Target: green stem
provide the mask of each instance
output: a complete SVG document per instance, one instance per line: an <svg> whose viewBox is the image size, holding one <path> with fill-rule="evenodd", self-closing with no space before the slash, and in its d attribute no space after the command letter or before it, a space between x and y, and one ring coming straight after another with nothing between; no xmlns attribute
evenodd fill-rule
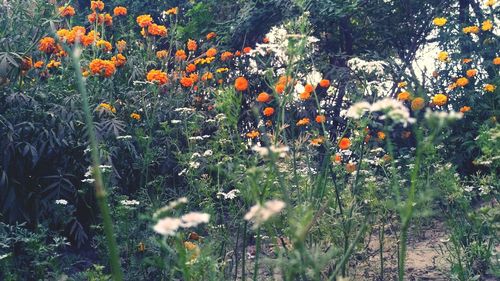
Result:
<svg viewBox="0 0 500 281"><path fill-rule="evenodd" d="M258 271L258 267L260 251L261 237L261 229L259 226L257 233L256 250L255 259L254 272L253 277L253 281L257 281Z"/></svg>

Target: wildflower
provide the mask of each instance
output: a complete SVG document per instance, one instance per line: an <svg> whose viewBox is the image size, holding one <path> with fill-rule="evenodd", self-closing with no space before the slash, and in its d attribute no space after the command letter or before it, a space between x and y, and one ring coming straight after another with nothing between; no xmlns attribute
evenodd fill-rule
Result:
<svg viewBox="0 0 500 281"><path fill-rule="evenodd" d="M242 77L238 77L235 81L234 85L236 90L239 91L246 91L248 88L248 80L246 78Z"/></svg>
<svg viewBox="0 0 500 281"><path fill-rule="evenodd" d="M151 16L149 15L141 15L137 17L136 21L140 27L144 28L150 26L153 22L153 20Z"/></svg>
<svg viewBox="0 0 500 281"><path fill-rule="evenodd" d="M470 69L466 71L466 76L470 78L474 77L477 73L477 69Z"/></svg>
<svg viewBox="0 0 500 281"><path fill-rule="evenodd" d="M342 156L338 153L334 155L332 155L331 160L332 162L339 163L342 161Z"/></svg>
<svg viewBox="0 0 500 281"><path fill-rule="evenodd" d="M447 21L447 19L442 17L438 17L433 20L433 24L437 26L441 27L445 25Z"/></svg>
<svg viewBox="0 0 500 281"><path fill-rule="evenodd" d="M127 8L120 6L118 6L114 8L113 11L114 16L126 16L127 14Z"/></svg>
<svg viewBox="0 0 500 281"><path fill-rule="evenodd" d="M141 115L137 113L136 114L135 112L130 115L131 118L137 120L138 122L141 118Z"/></svg>
<svg viewBox="0 0 500 281"><path fill-rule="evenodd" d="M328 88L330 85L330 81L326 79L322 79L319 83L320 87L324 88Z"/></svg>
<svg viewBox="0 0 500 281"><path fill-rule="evenodd" d="M483 88L484 88L485 91L490 92L494 92L496 88L496 86L492 84L485 84Z"/></svg>
<svg viewBox="0 0 500 281"><path fill-rule="evenodd" d="M158 83L156 84L162 85L166 84L168 82L168 78L166 73L160 70L153 69L149 71L147 75L147 80L151 82Z"/></svg>
<svg viewBox="0 0 500 281"><path fill-rule="evenodd" d="M402 91L404 92L399 93L397 99L401 101L405 101L409 100L411 96L410 97L410 93L406 91Z"/></svg>
<svg viewBox="0 0 500 281"><path fill-rule="evenodd" d="M75 10L72 6L68 5L67 6L61 7L60 6L58 10L60 15L60 16L65 17L71 17L75 15Z"/></svg>
<svg viewBox="0 0 500 281"><path fill-rule="evenodd" d="M64 199L57 199L59 200L55 200L55 204L60 205L67 205L68 203L68 201Z"/></svg>
<svg viewBox="0 0 500 281"><path fill-rule="evenodd" d="M274 108L270 107L266 107L263 111L263 114L268 117L269 117L273 115L275 111Z"/></svg>
<svg viewBox="0 0 500 281"><path fill-rule="evenodd" d="M26 56L25 58L24 56L20 64L20 66L21 70L25 71L29 70L33 66L32 59L31 57Z"/></svg>
<svg viewBox="0 0 500 281"><path fill-rule="evenodd" d="M343 137L344 138L340 138L342 139L340 140L338 145L341 150L345 150L349 149L349 148L351 145L351 140L350 142L349 138Z"/></svg>
<svg viewBox="0 0 500 281"><path fill-rule="evenodd" d="M347 163L345 168L347 173L353 173L355 172L357 168L356 164L352 163Z"/></svg>
<svg viewBox="0 0 500 281"><path fill-rule="evenodd" d="M177 50L175 54L175 58L178 60L186 60L187 58L187 56L184 50Z"/></svg>
<svg viewBox="0 0 500 281"><path fill-rule="evenodd" d="M251 47L248 47L248 46L242 49L243 53L247 54L251 52L252 48L251 50Z"/></svg>
<svg viewBox="0 0 500 281"><path fill-rule="evenodd" d="M486 6L491 7L496 3L496 0L487 0L485 4Z"/></svg>
<svg viewBox="0 0 500 281"><path fill-rule="evenodd" d="M310 98L311 94L310 92L305 91L299 95L299 98L302 100L308 100Z"/></svg>
<svg viewBox="0 0 500 281"><path fill-rule="evenodd" d="M101 103L100 105L99 103L98 109L103 109L113 113L116 113L116 108L111 105L112 104L106 103Z"/></svg>
<svg viewBox="0 0 500 281"><path fill-rule="evenodd" d="M444 51L440 51L442 52L439 52L437 58L439 61L446 62L448 59L448 53Z"/></svg>
<svg viewBox="0 0 500 281"><path fill-rule="evenodd" d="M316 122L322 124L320 123L325 123L326 121L326 116L324 115L317 115L315 119Z"/></svg>
<svg viewBox="0 0 500 281"><path fill-rule="evenodd" d="M270 101L271 99L271 95L267 94L269 93L263 92L259 94L256 100L257 101L262 103L266 103Z"/></svg>
<svg viewBox="0 0 500 281"><path fill-rule="evenodd" d="M218 35L214 32L211 32L206 35L206 40L210 40L216 37Z"/></svg>
<svg viewBox="0 0 500 281"><path fill-rule="evenodd" d="M310 119L308 118L303 118L299 120L296 124L298 126L305 126L310 124Z"/></svg>
<svg viewBox="0 0 500 281"><path fill-rule="evenodd" d="M234 55L230 52L226 51L222 53L221 56L221 60L224 61L230 60L233 56Z"/></svg>
<svg viewBox="0 0 500 281"><path fill-rule="evenodd" d="M125 65L126 61L127 61L125 56L119 53L118 54L112 57L111 60L112 61L114 62L116 67L121 67L121 66Z"/></svg>
<svg viewBox="0 0 500 281"><path fill-rule="evenodd" d="M192 40L193 39L188 39L187 44L187 49L190 51L196 51L197 49L197 45L196 41Z"/></svg>
<svg viewBox="0 0 500 281"><path fill-rule="evenodd" d="M403 82L399 82L397 85L398 88L403 88L407 86L407 82L401 81Z"/></svg>
<svg viewBox="0 0 500 281"><path fill-rule="evenodd" d="M120 40L116 42L116 46L118 53L122 53L126 48L127 42L123 40Z"/></svg>
<svg viewBox="0 0 500 281"><path fill-rule="evenodd" d="M39 42L38 50L39 48L39 50L46 53L46 54L50 54L56 51L56 48L55 39L51 37L43 37Z"/></svg>
<svg viewBox="0 0 500 281"><path fill-rule="evenodd" d="M472 62L473 60L469 58L464 58L463 60L462 58L462 63L466 64Z"/></svg>
<svg viewBox="0 0 500 281"><path fill-rule="evenodd" d="M386 136L384 132L380 131L378 131L377 134L378 139L380 140L384 140Z"/></svg>
<svg viewBox="0 0 500 281"><path fill-rule="evenodd" d="M493 64L496 65L500 65L500 57L495 57L493 60Z"/></svg>
<svg viewBox="0 0 500 281"><path fill-rule="evenodd" d="M121 200L120 203L125 206L136 206L140 204L140 202L136 200Z"/></svg>
<svg viewBox="0 0 500 281"><path fill-rule="evenodd" d="M479 27L477 26L466 26L468 27L464 27L462 31L463 31L463 33L467 34L471 33L475 34L479 33Z"/></svg>
<svg viewBox="0 0 500 281"><path fill-rule="evenodd" d="M346 117L356 119L362 118L360 117L363 116L366 111L367 113L370 109L370 104L367 102L363 101L354 104L347 110Z"/></svg>
<svg viewBox="0 0 500 281"><path fill-rule="evenodd" d="M178 13L178 7L175 7L171 8L165 11L165 14L170 15L177 15Z"/></svg>
<svg viewBox="0 0 500 281"><path fill-rule="evenodd" d="M463 117L463 113L459 112L452 111L448 112L444 111L433 111L429 109L427 109L425 113L424 118L431 121L432 120L438 120L439 123L442 123L446 121L452 121L461 119Z"/></svg>
<svg viewBox="0 0 500 281"><path fill-rule="evenodd" d="M240 190L236 189L234 189L226 193L222 192L218 192L217 195L218 199L219 198L221 194L224 198L224 200L231 200L237 197L237 196L240 192Z"/></svg>
<svg viewBox="0 0 500 281"><path fill-rule="evenodd" d="M192 64L188 64L186 67L186 72L192 72L196 71L196 65Z"/></svg>
<svg viewBox="0 0 500 281"><path fill-rule="evenodd" d="M97 21L98 24L100 24L104 22L104 15L95 13L93 13L89 15L88 14L87 18L90 23L95 23Z"/></svg>
<svg viewBox="0 0 500 281"><path fill-rule="evenodd" d="M189 258L190 262L187 264L190 264L197 259L197 258L200 254L200 250L198 246L194 243L189 241L185 241L184 244L185 249L189 252L192 252L191 256Z"/></svg>
<svg viewBox="0 0 500 281"><path fill-rule="evenodd" d="M403 123L404 127L408 123L412 123L415 121L410 115L408 108L401 102L394 99L389 98L385 98L374 103L370 106L370 112L377 112L381 111L386 114L380 117L381 120L390 119L398 123Z"/></svg>
<svg viewBox="0 0 500 281"><path fill-rule="evenodd" d="M181 85L184 87L189 88L193 86L194 82L195 81L191 78L189 77L182 77L180 80Z"/></svg>
<svg viewBox="0 0 500 281"><path fill-rule="evenodd" d="M44 63L43 61L38 61L36 62L35 62L33 66L34 66L34 68L38 69L43 67Z"/></svg>
<svg viewBox="0 0 500 281"><path fill-rule="evenodd" d="M315 138L311 140L310 139L310 143L312 146L316 146L316 147L321 145L324 141L324 138L320 137L316 138Z"/></svg>
<svg viewBox="0 0 500 281"><path fill-rule="evenodd" d="M278 94L282 94L283 93L285 89L285 85L281 83L278 83L277 85L276 83L275 90Z"/></svg>
<svg viewBox="0 0 500 281"><path fill-rule="evenodd" d="M180 226L184 228L196 227L200 224L209 222L210 216L209 214L197 212L191 212L187 214L186 214L181 217L181 222Z"/></svg>
<svg viewBox="0 0 500 281"><path fill-rule="evenodd" d="M492 30L493 26L493 22L492 24L491 20L487 20L483 22L481 28L484 31L488 31Z"/></svg>
<svg viewBox="0 0 500 281"><path fill-rule="evenodd" d="M167 29L166 27L162 25L158 25L153 23L148 26L148 33L153 36L157 36L164 37L167 35Z"/></svg>
<svg viewBox="0 0 500 281"><path fill-rule="evenodd" d="M253 221L254 223L253 228L255 229L259 227L273 216L277 215L287 205L283 201L279 200L272 200L264 203L264 205L259 204L259 203L251 207L249 211L245 214L244 219L248 221Z"/></svg>
<svg viewBox="0 0 500 281"><path fill-rule="evenodd" d="M92 11L96 11L97 10L102 11L104 8L104 3L101 1L91 1L91 3L90 7Z"/></svg>
<svg viewBox="0 0 500 281"><path fill-rule="evenodd" d="M203 80L201 81L204 81L213 79L213 74L211 72L207 72L203 74L201 79Z"/></svg>
<svg viewBox="0 0 500 281"><path fill-rule="evenodd" d="M57 68L61 66L61 62L54 60L50 60L50 61L47 65L47 67L48 69L53 68Z"/></svg>
<svg viewBox="0 0 500 281"><path fill-rule="evenodd" d="M246 134L246 138L247 137L251 139L254 139L260 136L260 132L256 130L253 130L249 132Z"/></svg>
<svg viewBox="0 0 500 281"><path fill-rule="evenodd" d="M161 50L156 52L156 56L158 59L162 59L167 57L168 53L168 51L166 50Z"/></svg>
<svg viewBox="0 0 500 281"><path fill-rule="evenodd" d="M420 110L425 106L425 100L423 98L419 97L418 97L414 99L411 104L411 109L415 111Z"/></svg>
<svg viewBox="0 0 500 281"><path fill-rule="evenodd" d="M113 21L112 17L109 13L105 13L107 14L104 14L104 24L107 26L111 26Z"/></svg>
<svg viewBox="0 0 500 281"><path fill-rule="evenodd" d="M436 94L432 99L433 104L440 106L442 106L446 104L448 100L448 97L446 95L442 94Z"/></svg>
<svg viewBox="0 0 500 281"><path fill-rule="evenodd" d="M96 45L97 47L102 49L106 52L110 52L112 50L112 46L110 42L100 39L102 40L97 41Z"/></svg>
<svg viewBox="0 0 500 281"><path fill-rule="evenodd" d="M463 77L459 78L456 81L457 86L464 87L467 85L468 85L469 81L467 78Z"/></svg>
<svg viewBox="0 0 500 281"><path fill-rule="evenodd" d="M467 106L464 106L460 108L460 112L463 113L467 112L471 110L471 107Z"/></svg>
<svg viewBox="0 0 500 281"><path fill-rule="evenodd" d="M211 48L207 50L205 54L206 54L207 57L215 57L216 53L217 55L217 50L215 48Z"/></svg>
<svg viewBox="0 0 500 281"><path fill-rule="evenodd" d="M173 218L167 217L158 221L156 225L153 227L154 231L165 236L174 236L176 232L179 228L181 225L181 220L177 218Z"/></svg>

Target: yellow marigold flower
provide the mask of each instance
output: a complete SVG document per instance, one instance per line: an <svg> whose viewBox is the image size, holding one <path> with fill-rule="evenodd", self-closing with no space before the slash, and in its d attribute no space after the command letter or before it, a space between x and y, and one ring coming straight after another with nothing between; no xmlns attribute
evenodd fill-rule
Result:
<svg viewBox="0 0 500 281"><path fill-rule="evenodd" d="M137 17L136 21L140 27L144 28L147 27L153 23L153 20L151 16L149 15L141 15Z"/></svg>
<svg viewBox="0 0 500 281"><path fill-rule="evenodd" d="M90 7L92 11L98 10L101 11L103 10L105 5L104 6L104 2L100 1L91 1L91 5Z"/></svg>
<svg viewBox="0 0 500 281"><path fill-rule="evenodd" d="M400 93L399 93L397 97L397 99L402 101L406 101L410 100L411 96L409 92L405 91L404 91Z"/></svg>
<svg viewBox="0 0 500 281"><path fill-rule="evenodd" d="M298 126L305 126L310 124L310 119L308 118L303 118L299 120L296 124Z"/></svg>
<svg viewBox="0 0 500 281"><path fill-rule="evenodd" d="M209 57L215 57L216 53L217 55L217 50L215 48L211 48L206 51L206 56Z"/></svg>
<svg viewBox="0 0 500 281"><path fill-rule="evenodd" d="M166 50L161 50L156 52L156 56L158 59L162 59L167 57L168 53L168 51Z"/></svg>
<svg viewBox="0 0 500 281"><path fill-rule="evenodd" d="M407 86L407 82L401 81L403 82L399 82L397 85L398 88L403 88Z"/></svg>
<svg viewBox="0 0 500 281"><path fill-rule="evenodd" d="M442 17L438 17L433 20L433 24L437 26L441 27L445 25L447 21L447 19Z"/></svg>
<svg viewBox="0 0 500 281"><path fill-rule="evenodd" d="M130 117L133 119L137 120L138 122L141 118L141 115L137 113L133 112L135 113L131 113Z"/></svg>
<svg viewBox="0 0 500 281"><path fill-rule="evenodd" d="M246 134L246 138L247 137L251 139L254 139L260 136L260 132L256 130L253 130L249 132Z"/></svg>
<svg viewBox="0 0 500 281"><path fill-rule="evenodd" d="M411 109L415 111L420 110L425 106L425 100L423 98L419 97L418 97L414 99L413 100L411 104Z"/></svg>
<svg viewBox="0 0 500 281"><path fill-rule="evenodd" d="M493 64L496 65L500 65L500 57L495 57L493 60Z"/></svg>
<svg viewBox="0 0 500 281"><path fill-rule="evenodd" d="M310 144L313 146L317 146L316 147L321 145L324 141L324 138L322 137L318 137L310 140Z"/></svg>
<svg viewBox="0 0 500 281"><path fill-rule="evenodd" d="M448 59L448 53L444 51L440 51L442 52L439 52L437 58L439 61L446 62Z"/></svg>
<svg viewBox="0 0 500 281"><path fill-rule="evenodd" d="M184 247L185 247L187 251L191 253L191 255L189 258L190 261L192 261L196 259L200 254L200 250L198 246L194 243L189 241L185 241L184 243Z"/></svg>
<svg viewBox="0 0 500 281"><path fill-rule="evenodd" d="M178 60L186 60L187 58L187 56L184 50L177 50L175 54L175 58Z"/></svg>
<svg viewBox="0 0 500 281"><path fill-rule="evenodd" d="M98 109L104 109L110 112L115 113L116 113L116 108L111 105L112 104L106 103L101 103L100 105L99 103Z"/></svg>
<svg viewBox="0 0 500 281"><path fill-rule="evenodd" d="M111 26L113 22L113 20L112 16L108 13L107 13L105 14L104 15L104 22L106 26Z"/></svg>
<svg viewBox="0 0 500 281"><path fill-rule="evenodd" d="M53 53L57 48L56 49L55 39L51 37L43 37L39 42L38 50L39 48L39 50L48 54Z"/></svg>
<svg viewBox="0 0 500 281"><path fill-rule="evenodd" d="M59 11L60 16L65 17L71 17L75 15L75 10L72 6L68 5L69 6L59 7L58 11Z"/></svg>
<svg viewBox="0 0 500 281"><path fill-rule="evenodd" d="M466 71L466 76L470 78L474 77L477 73L477 69L470 69Z"/></svg>
<svg viewBox="0 0 500 281"><path fill-rule="evenodd" d="M483 88L484 88L485 91L490 92L494 92L496 88L496 86L492 84L485 84Z"/></svg>
<svg viewBox="0 0 500 281"><path fill-rule="evenodd" d="M43 67L44 63L43 61L38 61L34 63L34 68L38 69Z"/></svg>
<svg viewBox="0 0 500 281"><path fill-rule="evenodd" d="M167 29L165 26L159 25L152 23L154 24L149 25L148 28L148 32L150 35L164 37L167 35Z"/></svg>
<svg viewBox="0 0 500 281"><path fill-rule="evenodd" d="M215 72L219 73L223 73L229 71L229 68L219 68L215 70L217 71Z"/></svg>
<svg viewBox="0 0 500 281"><path fill-rule="evenodd" d="M112 59L110 60L114 62L116 67L120 67L124 65L125 65L126 61L127 61L125 56L119 53L111 58Z"/></svg>
<svg viewBox="0 0 500 281"><path fill-rule="evenodd" d="M188 39L187 44L187 49L190 51L196 51L197 49L197 45L196 41L192 40L193 39Z"/></svg>
<svg viewBox="0 0 500 281"><path fill-rule="evenodd" d="M487 5L485 6L492 7L496 2L496 0L487 0L485 4Z"/></svg>
<svg viewBox="0 0 500 281"><path fill-rule="evenodd" d="M467 85L468 85L469 81L468 79L464 77L459 77L461 78L458 78L456 82L457 86L464 87Z"/></svg>
<svg viewBox="0 0 500 281"><path fill-rule="evenodd" d="M122 40L118 40L120 41L117 41L116 46L118 52L121 53L126 49L126 45L127 45L126 41Z"/></svg>
<svg viewBox="0 0 500 281"><path fill-rule="evenodd" d="M115 73L116 69L115 63L109 60L95 59L94 60L90 62L89 67L92 74L97 75L95 74L109 78L110 77Z"/></svg>
<svg viewBox="0 0 500 281"><path fill-rule="evenodd" d="M468 26L463 28L463 33L467 34L471 33L475 34L479 33L480 30L478 26Z"/></svg>
<svg viewBox="0 0 500 281"><path fill-rule="evenodd" d="M175 7L171 8L165 11L166 14L169 15L177 15L178 13L178 7Z"/></svg>
<svg viewBox="0 0 500 281"><path fill-rule="evenodd" d="M207 72L203 74L201 80L204 81L210 80L213 79L213 74L211 72Z"/></svg>
<svg viewBox="0 0 500 281"><path fill-rule="evenodd" d="M127 8L120 6L118 6L114 8L113 12L114 16L123 16L127 15Z"/></svg>
<svg viewBox="0 0 500 281"><path fill-rule="evenodd" d="M471 110L471 107L467 106L464 106L460 108L460 112L463 113L467 112Z"/></svg>
<svg viewBox="0 0 500 281"><path fill-rule="evenodd" d="M102 48L105 52L110 52L112 50L112 46L110 42L100 39L102 40L97 41L96 45L98 48Z"/></svg>
<svg viewBox="0 0 500 281"><path fill-rule="evenodd" d="M448 97L446 95L442 94L436 94L433 98L432 100L435 105L442 106L446 104L448 100Z"/></svg>
<svg viewBox="0 0 500 281"><path fill-rule="evenodd" d="M49 69L53 68L57 68L61 66L61 62L53 60L52 60L47 64L47 68Z"/></svg>
<svg viewBox="0 0 500 281"><path fill-rule="evenodd" d="M448 90L451 90L449 91L453 90L458 86L456 82L453 83L448 86Z"/></svg>
<svg viewBox="0 0 500 281"><path fill-rule="evenodd" d="M168 78L166 73L159 70L153 69L148 72L147 77L146 77L148 81L162 85L166 84L168 82Z"/></svg>
<svg viewBox="0 0 500 281"><path fill-rule="evenodd" d="M493 22L492 24L491 20L487 20L483 22L481 28L484 31L489 31L493 29Z"/></svg>

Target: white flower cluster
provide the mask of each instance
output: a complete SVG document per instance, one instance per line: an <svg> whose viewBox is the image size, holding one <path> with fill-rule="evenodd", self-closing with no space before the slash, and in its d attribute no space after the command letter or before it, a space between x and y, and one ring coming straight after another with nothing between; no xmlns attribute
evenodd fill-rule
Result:
<svg viewBox="0 0 500 281"><path fill-rule="evenodd" d="M264 203L264 205L258 204L251 207L251 208L244 217L245 220L254 222L253 228L256 229L270 218L275 215L281 212L281 210L287 205L283 201L279 200L271 200Z"/></svg>
<svg viewBox="0 0 500 281"><path fill-rule="evenodd" d="M135 200L121 200L120 203L125 206L137 206L141 203L139 201Z"/></svg>
<svg viewBox="0 0 500 281"><path fill-rule="evenodd" d="M68 201L64 199L57 199L59 200L55 200L55 204L60 205L67 205L68 203Z"/></svg>
<svg viewBox="0 0 500 281"><path fill-rule="evenodd" d="M203 223L208 223L210 218L209 214L197 212L191 212L184 215L179 218L167 217L160 219L154 227L153 226L154 231L165 236L174 236L179 228L186 228L195 227Z"/></svg>
<svg viewBox="0 0 500 281"><path fill-rule="evenodd" d="M225 201L226 200L231 200L237 197L240 192L240 190L236 189L234 189L226 193L222 192L218 192L217 194L217 198L219 198L223 197Z"/></svg>
<svg viewBox="0 0 500 281"><path fill-rule="evenodd" d="M387 63L383 61L366 61L356 57L351 59L347 62L348 67L352 70L356 72L364 72L368 74L373 74L379 76L384 76L385 74L385 67L387 67Z"/></svg>
<svg viewBox="0 0 500 281"><path fill-rule="evenodd" d="M277 154L281 158L285 158L289 151L289 147L287 146L280 146L278 147L273 145L268 148L257 145L252 146L252 150L258 153L261 157L265 157L269 156L270 152L273 153Z"/></svg>
<svg viewBox="0 0 500 281"><path fill-rule="evenodd" d="M365 113L370 112L382 112L385 114L380 117L381 120L389 119L397 123L401 123L406 126L410 123L414 123L415 119L410 117L410 113L407 107L401 102L391 98L385 98L370 105L368 102L364 101L359 102L354 104L347 110L346 117L356 119L360 119Z"/></svg>

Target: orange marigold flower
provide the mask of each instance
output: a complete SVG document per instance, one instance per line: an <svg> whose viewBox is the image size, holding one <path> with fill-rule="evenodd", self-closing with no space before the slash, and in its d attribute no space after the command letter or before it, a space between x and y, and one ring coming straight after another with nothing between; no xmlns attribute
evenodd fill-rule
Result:
<svg viewBox="0 0 500 281"><path fill-rule="evenodd" d="M148 32L150 35L164 37L167 35L167 29L166 27L162 25L158 25L153 23L154 24L149 25L148 28Z"/></svg>
<svg viewBox="0 0 500 281"><path fill-rule="evenodd" d="M418 97L414 99L413 100L411 104L411 109L415 111L420 110L425 106L425 100L423 98L419 97Z"/></svg>
<svg viewBox="0 0 500 281"><path fill-rule="evenodd" d="M303 92L299 95L300 100L301 99L302 100L306 100L310 99L311 93L306 91L305 91Z"/></svg>
<svg viewBox="0 0 500 281"><path fill-rule="evenodd" d="M326 116L324 115L317 115L315 119L316 122L319 123L325 123L326 121Z"/></svg>
<svg viewBox="0 0 500 281"><path fill-rule="evenodd" d="M327 79L322 79L319 83L320 87L327 88L330 86L330 81Z"/></svg>
<svg viewBox="0 0 500 281"><path fill-rule="evenodd" d="M260 136L260 132L256 130L251 130L253 131L248 132L246 135L248 138L253 139L254 139Z"/></svg>
<svg viewBox="0 0 500 281"><path fill-rule="evenodd" d="M116 113L116 108L111 105L112 104L106 103L101 103L100 105L99 103L98 109L103 109L113 113Z"/></svg>
<svg viewBox="0 0 500 281"><path fill-rule="evenodd" d="M321 145L324 141L324 138L322 137L318 137L310 140L310 144L313 146L317 146L316 147Z"/></svg>
<svg viewBox="0 0 500 281"><path fill-rule="evenodd" d="M112 16L108 13L107 13L105 14L104 15L104 24L107 26L111 26L113 22L113 20Z"/></svg>
<svg viewBox="0 0 500 281"><path fill-rule="evenodd" d="M233 56L233 54L231 53L232 52L226 51L222 53L221 56L221 60L224 61L230 60Z"/></svg>
<svg viewBox="0 0 500 281"><path fill-rule="evenodd" d="M252 48L251 50L251 47L247 47L243 48L243 53L247 54L251 52Z"/></svg>
<svg viewBox="0 0 500 281"><path fill-rule="evenodd" d="M20 69L24 71L26 71L32 68L33 65L32 58L27 56L25 57L23 57L23 58L20 65Z"/></svg>
<svg viewBox="0 0 500 281"><path fill-rule="evenodd" d="M239 51L237 51L233 54L237 57L241 56L241 52Z"/></svg>
<svg viewBox="0 0 500 281"><path fill-rule="evenodd" d="M263 111L263 114L268 117L269 117L273 115L275 111L274 108L270 107L266 107Z"/></svg>
<svg viewBox="0 0 500 281"><path fill-rule="evenodd" d="M214 32L211 32L206 35L206 40L209 40L214 38L218 35Z"/></svg>
<svg viewBox="0 0 500 281"><path fill-rule="evenodd" d="M177 50L175 54L175 58L178 60L186 60L187 58L186 52L183 50Z"/></svg>
<svg viewBox="0 0 500 281"><path fill-rule="evenodd" d="M500 57L495 57L493 60L493 64L496 65L500 65Z"/></svg>
<svg viewBox="0 0 500 281"><path fill-rule="evenodd" d="M256 99L256 101L263 103L266 103L270 101L271 99L271 95L267 94L269 93L263 92L261 93L260 93Z"/></svg>
<svg viewBox="0 0 500 281"><path fill-rule="evenodd" d="M55 39L51 37L43 37L39 42L38 50L39 48L39 50L48 54L50 54L54 52L57 48L56 49Z"/></svg>
<svg viewBox="0 0 500 281"><path fill-rule="evenodd" d="M468 26L463 28L463 33L467 34L472 33L476 34L479 33L480 30L478 26Z"/></svg>
<svg viewBox="0 0 500 281"><path fill-rule="evenodd" d="M448 97L446 95L442 94L436 94L433 98L432 100L433 104L440 106L442 106L446 104L448 100Z"/></svg>
<svg viewBox="0 0 500 281"><path fill-rule="evenodd" d="M141 15L137 17L136 21L140 27L144 28L150 26L153 22L153 20L151 16L146 14L147 15Z"/></svg>
<svg viewBox="0 0 500 281"><path fill-rule="evenodd" d="M341 155L337 153L336 155L335 153L335 155L331 157L332 162L340 163L342 161L342 157Z"/></svg>
<svg viewBox="0 0 500 281"><path fill-rule="evenodd" d="M194 82L194 80L192 78L188 77L182 77L180 80L180 84L184 87L189 88L193 86Z"/></svg>
<svg viewBox="0 0 500 281"><path fill-rule="evenodd" d="M206 51L206 56L209 57L215 57L216 53L217 55L217 50L215 48L211 48Z"/></svg>
<svg viewBox="0 0 500 281"><path fill-rule="evenodd" d="M101 11L103 10L105 5L103 4L105 3L99 0L97 1L91 1L91 5L90 7L92 11L98 10Z"/></svg>
<svg viewBox="0 0 500 281"><path fill-rule="evenodd" d="M93 13L87 16L87 17L90 23L95 23L97 21L98 24L100 24L104 23L104 15L102 14Z"/></svg>
<svg viewBox="0 0 500 281"><path fill-rule="evenodd" d="M43 61L38 61L34 63L34 68L38 69L43 67L44 63Z"/></svg>
<svg viewBox="0 0 500 281"><path fill-rule="evenodd" d="M459 78L456 81L457 86L464 87L467 85L468 85L469 81L467 78L463 77Z"/></svg>
<svg viewBox="0 0 500 281"><path fill-rule="evenodd" d="M127 61L125 56L119 53L111 58L112 59L110 60L114 62L116 67L120 67L124 65L125 65L126 61Z"/></svg>
<svg viewBox="0 0 500 281"><path fill-rule="evenodd" d="M467 106L464 106L460 108L460 112L463 113L467 112L471 110L471 107Z"/></svg>
<svg viewBox="0 0 500 281"><path fill-rule="evenodd" d="M351 173L355 172L357 168L356 164L352 163L347 163L346 166L346 171L347 173Z"/></svg>
<svg viewBox="0 0 500 281"><path fill-rule="evenodd" d="M461 60L463 61L462 62L465 64L472 62L473 60L469 58L465 58Z"/></svg>
<svg viewBox="0 0 500 281"><path fill-rule="evenodd" d="M141 118L141 115L137 113L133 112L135 113L131 113L130 117L133 119L137 120L138 122Z"/></svg>
<svg viewBox="0 0 500 281"><path fill-rule="evenodd" d="M121 53L125 50L127 45L126 41L122 40L119 40L116 44L117 51L120 53Z"/></svg>
<svg viewBox="0 0 500 281"><path fill-rule="evenodd" d="M406 91L402 91L404 92L399 93L397 97L397 99L402 101L406 101L410 100L411 95L410 94L410 93Z"/></svg>
<svg viewBox="0 0 500 281"><path fill-rule="evenodd" d="M349 138L343 137L344 138L340 138L342 139L340 140L338 145L341 150L345 150L349 149L349 148L351 145L351 140L350 142Z"/></svg>
<svg viewBox="0 0 500 281"><path fill-rule="evenodd" d="M113 11L114 16L123 16L127 15L127 8L126 8L122 6L118 6L114 8Z"/></svg>
<svg viewBox="0 0 500 281"><path fill-rule="evenodd" d="M178 13L178 7L175 7L171 8L165 11L166 14L169 15L177 15Z"/></svg>
<svg viewBox="0 0 500 281"><path fill-rule="evenodd" d="M187 49L190 51L196 51L198 46L197 45L196 41L192 40L193 39L188 39L187 44Z"/></svg>
<svg viewBox="0 0 500 281"><path fill-rule="evenodd" d="M378 131L377 134L378 139L380 140L384 140L386 136L384 132L380 131Z"/></svg>
<svg viewBox="0 0 500 281"><path fill-rule="evenodd" d="M162 85L166 84L168 82L168 78L166 73L160 70L152 69L147 73L147 77L146 77L148 81Z"/></svg>
<svg viewBox="0 0 500 281"><path fill-rule="evenodd" d="M310 124L310 119L308 118L303 118L299 120L296 124L298 126L305 126Z"/></svg>
<svg viewBox="0 0 500 281"><path fill-rule="evenodd" d="M59 11L60 16L65 17L71 17L75 15L75 10L72 6L68 5L69 6L59 7L58 11Z"/></svg>
<svg viewBox="0 0 500 281"><path fill-rule="evenodd" d="M466 71L466 76L470 78L474 77L477 73L477 69L470 69Z"/></svg>
<svg viewBox="0 0 500 281"><path fill-rule="evenodd" d="M186 72L192 72L196 71L196 65L192 64L188 64L186 67Z"/></svg>
<svg viewBox="0 0 500 281"><path fill-rule="evenodd" d="M492 84L485 84L483 88L484 88L485 91L490 92L494 92L496 88L496 86Z"/></svg>
<svg viewBox="0 0 500 281"><path fill-rule="evenodd" d="M106 52L110 52L112 50L112 46L110 42L100 39L102 40L97 41L96 45L97 47L102 49Z"/></svg>
<svg viewBox="0 0 500 281"><path fill-rule="evenodd" d="M248 88L248 80L246 78L242 77L238 77L235 81L234 85L236 90L239 91L246 91Z"/></svg>
<svg viewBox="0 0 500 281"><path fill-rule="evenodd" d="M95 74L106 77L110 77L115 73L116 69L114 62L113 62L109 60L95 59L90 62L89 67L93 75L94 74Z"/></svg>
<svg viewBox="0 0 500 281"><path fill-rule="evenodd" d="M310 84L306 84L304 87L304 91L310 93L312 93L314 91L314 87Z"/></svg>
<svg viewBox="0 0 500 281"><path fill-rule="evenodd" d="M210 80L213 79L213 74L211 72L207 72L203 74L201 80L204 81Z"/></svg>
<svg viewBox="0 0 500 281"><path fill-rule="evenodd" d="M158 59L162 59L167 57L168 55L168 51L166 50L161 50L156 52L156 56Z"/></svg>
<svg viewBox="0 0 500 281"><path fill-rule="evenodd" d="M280 83L278 83L277 85L276 83L275 90L278 94L282 94L283 93L285 89L285 85Z"/></svg>
<svg viewBox="0 0 500 281"><path fill-rule="evenodd" d="M52 60L47 64L47 68L49 69L53 68L57 68L61 66L61 62L53 60Z"/></svg>

